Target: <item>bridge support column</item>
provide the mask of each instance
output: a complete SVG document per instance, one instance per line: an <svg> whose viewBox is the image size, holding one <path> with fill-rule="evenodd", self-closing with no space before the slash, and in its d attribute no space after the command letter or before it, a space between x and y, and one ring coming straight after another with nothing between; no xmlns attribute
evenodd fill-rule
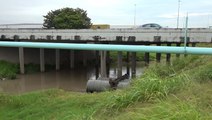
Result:
<svg viewBox="0 0 212 120"><path fill-rule="evenodd" d="M171 55L172 54L168 53L166 55L166 62L169 63L170 63ZM167 43L167 46L171 46L171 43Z"/></svg>
<svg viewBox="0 0 212 120"><path fill-rule="evenodd" d="M156 61L159 62L160 62L161 58L161 53L156 53ZM157 43L157 46L161 46L161 43Z"/></svg>
<svg viewBox="0 0 212 120"><path fill-rule="evenodd" d="M83 51L83 66L86 67L87 65L87 51Z"/></svg>
<svg viewBox="0 0 212 120"><path fill-rule="evenodd" d="M136 75L136 52L132 52L132 58L131 65L132 63L131 68L132 77L135 77Z"/></svg>
<svg viewBox="0 0 212 120"><path fill-rule="evenodd" d="M181 43L176 43L176 46L179 47L181 46ZM175 56L179 58L180 56L180 54L175 54L177 55Z"/></svg>
<svg viewBox="0 0 212 120"><path fill-rule="evenodd" d="M101 71L101 76L102 78L106 78L107 77L106 70L106 56L107 52L106 51L102 51L100 52L101 56L101 69L100 73Z"/></svg>
<svg viewBox="0 0 212 120"><path fill-rule="evenodd" d="M186 47L189 47L189 43L186 43ZM184 57L187 57L187 54L184 54Z"/></svg>
<svg viewBox="0 0 212 120"><path fill-rule="evenodd" d="M136 76L136 52L131 52L131 76L134 77ZM128 41L131 42L135 42L136 41L136 37L134 36L129 36ZM129 76L129 68L127 68L127 73ZM127 56L129 57L129 54L127 52L128 55ZM129 61L129 58L128 58L127 57L128 61Z"/></svg>
<svg viewBox="0 0 212 120"><path fill-rule="evenodd" d="M19 57L20 69L20 73L23 74L25 73L24 60L24 48L23 47L19 47Z"/></svg>
<svg viewBox="0 0 212 120"><path fill-rule="evenodd" d="M100 69L99 71L100 61L100 52L96 50L95 53L95 66L96 70L95 68L96 72L95 70L96 74L96 79L100 78L99 77L99 75ZM96 42L93 42L97 44L100 42L98 42L101 37L99 36L94 36L94 41Z"/></svg>
<svg viewBox="0 0 212 120"><path fill-rule="evenodd" d="M96 56L95 61L96 75L96 79L99 78L99 69L100 59L100 55L99 57L100 52L99 51L95 51L95 58Z"/></svg>
<svg viewBox="0 0 212 120"><path fill-rule="evenodd" d="M40 70L41 72L45 72L45 62L44 49L42 48L40 48Z"/></svg>
<svg viewBox="0 0 212 120"><path fill-rule="evenodd" d="M146 67L147 66L148 66L150 61L149 57L149 55L150 57L149 52L145 52L144 57Z"/></svg>
<svg viewBox="0 0 212 120"><path fill-rule="evenodd" d="M107 73L107 77L109 77L110 71L110 53L111 52L107 51L106 60L106 65Z"/></svg>
<svg viewBox="0 0 212 120"><path fill-rule="evenodd" d="M130 69L129 65L130 59L129 58L130 54L131 53L127 52L127 62L126 60L127 64L127 71L126 71L129 76L130 74Z"/></svg>
<svg viewBox="0 0 212 120"><path fill-rule="evenodd" d="M74 64L75 61L74 50L70 50L70 68L73 69L75 67Z"/></svg>
<svg viewBox="0 0 212 120"><path fill-rule="evenodd" d="M120 51L118 51L118 72L117 77L121 77L122 75L122 52Z"/></svg>
<svg viewBox="0 0 212 120"><path fill-rule="evenodd" d="M55 50L55 54L56 56L55 55L56 59L55 57L56 61L55 59L56 64L56 70L60 70L60 50L58 49Z"/></svg>
<svg viewBox="0 0 212 120"><path fill-rule="evenodd" d="M161 42L160 44L161 40L161 36L154 36L154 42L156 42L157 46L161 46ZM161 53L156 53L156 61L159 62L160 62L161 58Z"/></svg>

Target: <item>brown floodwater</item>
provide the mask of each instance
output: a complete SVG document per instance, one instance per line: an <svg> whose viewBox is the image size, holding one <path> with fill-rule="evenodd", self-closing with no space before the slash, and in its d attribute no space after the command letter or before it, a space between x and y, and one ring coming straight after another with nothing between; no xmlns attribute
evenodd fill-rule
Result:
<svg viewBox="0 0 212 120"><path fill-rule="evenodd" d="M86 90L86 85L88 80L91 79L95 79L96 77L96 71L95 67L83 67L80 69L68 70L52 71L41 73L34 73L32 74L18 75L16 80L1 80L0 83L0 92L12 94L19 94L24 93L49 89L62 89L68 91L81 92L85 92ZM142 74L144 70L144 69L143 65L139 64L138 63L136 70L136 76L138 76ZM115 77L117 73L117 69L115 67L111 67L109 72L109 76L111 77ZM127 73L126 72L126 67L123 67L123 74Z"/></svg>

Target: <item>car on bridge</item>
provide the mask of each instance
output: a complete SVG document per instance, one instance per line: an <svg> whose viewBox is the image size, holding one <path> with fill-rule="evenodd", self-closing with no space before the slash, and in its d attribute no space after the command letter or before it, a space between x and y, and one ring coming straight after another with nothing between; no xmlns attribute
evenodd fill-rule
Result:
<svg viewBox="0 0 212 120"><path fill-rule="evenodd" d="M163 27L158 24L154 23L147 23L149 24L145 24L138 27L140 29L153 29L151 28L156 29L161 29Z"/></svg>

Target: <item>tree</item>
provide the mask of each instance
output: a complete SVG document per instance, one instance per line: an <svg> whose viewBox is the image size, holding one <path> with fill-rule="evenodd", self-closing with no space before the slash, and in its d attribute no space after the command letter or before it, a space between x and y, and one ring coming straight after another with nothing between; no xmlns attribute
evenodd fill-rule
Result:
<svg viewBox="0 0 212 120"><path fill-rule="evenodd" d="M44 28L51 29L51 28L60 29L85 29L90 28L92 24L91 21L91 20L87 15L86 11L82 10L84 9L76 8L77 9L69 8L61 8L63 9L59 9L52 11L48 12L48 14L44 16L44 22L43 24Z"/></svg>

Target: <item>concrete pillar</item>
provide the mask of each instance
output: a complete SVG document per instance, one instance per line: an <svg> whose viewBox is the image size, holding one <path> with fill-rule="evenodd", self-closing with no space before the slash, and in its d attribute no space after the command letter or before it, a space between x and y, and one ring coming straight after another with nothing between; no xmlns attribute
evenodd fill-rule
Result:
<svg viewBox="0 0 212 120"><path fill-rule="evenodd" d="M161 40L161 36L154 36L154 42L156 42L157 46L161 46L161 42L160 44ZM161 53L156 53L156 61L159 62L160 62L161 58Z"/></svg>
<svg viewBox="0 0 212 120"><path fill-rule="evenodd" d="M40 48L40 70L41 72L45 72L45 62L44 49L42 48Z"/></svg>
<svg viewBox="0 0 212 120"><path fill-rule="evenodd" d="M181 46L181 43L176 43L176 46L179 47ZM180 57L180 54L176 54L176 57Z"/></svg>
<svg viewBox="0 0 212 120"><path fill-rule="evenodd" d="M95 65L98 66L99 66L100 60L100 58L99 53L100 55L99 51L95 51L95 58L96 56L95 61Z"/></svg>
<svg viewBox="0 0 212 120"><path fill-rule="evenodd" d="M186 47L189 47L189 43L186 43ZM187 54L184 54L184 57L187 57Z"/></svg>
<svg viewBox="0 0 212 120"><path fill-rule="evenodd" d="M131 73L132 77L135 77L136 73L136 52L131 52ZM136 39L136 37L134 36L129 36L128 38L128 42L132 42L135 43ZM128 59L127 57L128 61L129 59L130 54L128 52L127 54ZM127 69L127 73L129 76L129 71L130 71L128 67Z"/></svg>
<svg viewBox="0 0 212 120"><path fill-rule="evenodd" d="M166 55L166 62L170 63L171 55L172 54L168 53ZM171 43L167 43L167 46L171 46Z"/></svg>
<svg viewBox="0 0 212 120"><path fill-rule="evenodd" d="M145 65L148 66L150 61L149 57L150 57L149 53L147 51L144 55Z"/></svg>
<svg viewBox="0 0 212 120"><path fill-rule="evenodd" d="M135 77L136 75L136 52L132 52L132 61L131 65L132 63L131 67L132 65L131 69L132 77Z"/></svg>
<svg viewBox="0 0 212 120"><path fill-rule="evenodd" d="M75 65L74 62L75 64L75 59L74 50L70 50L70 67L72 70L75 66Z"/></svg>
<svg viewBox="0 0 212 120"><path fill-rule="evenodd" d="M117 77L121 77L122 75L122 52L120 50L118 53L118 73Z"/></svg>
<svg viewBox="0 0 212 120"><path fill-rule="evenodd" d="M99 66L96 65L95 68L96 72L95 70L96 75L96 79L98 79L99 78L99 74L100 70L99 72Z"/></svg>
<svg viewBox="0 0 212 120"><path fill-rule="evenodd" d="M127 64L127 71L126 71L129 76L130 74L130 66L129 68L130 56L129 58L130 54L131 53L127 52L127 62L126 60Z"/></svg>
<svg viewBox="0 0 212 120"><path fill-rule="evenodd" d="M156 53L156 61L159 62L160 62L161 58L161 53ZM161 46L161 43L157 43L157 46Z"/></svg>
<svg viewBox="0 0 212 120"><path fill-rule="evenodd" d="M106 51L102 51L100 52L101 56L101 64L100 68L101 66L101 72L100 70L101 74L100 72L102 78L106 78L107 77L106 70L106 53L107 55Z"/></svg>
<svg viewBox="0 0 212 120"><path fill-rule="evenodd" d="M60 51L61 50L57 49L55 50L56 54L55 58L56 57L55 59L57 60L55 60L56 62L56 70L60 70Z"/></svg>
<svg viewBox="0 0 212 120"><path fill-rule="evenodd" d="M87 65L87 51L83 51L83 66L86 67Z"/></svg>
<svg viewBox="0 0 212 120"><path fill-rule="evenodd" d="M19 57L20 69L20 73L23 74L25 73L24 62L24 48L23 47L19 47Z"/></svg>
<svg viewBox="0 0 212 120"><path fill-rule="evenodd" d="M99 78L99 74L100 72L99 68L100 60L99 51L95 51L95 58L96 56L95 61L95 66L96 70L95 68L96 72L96 79Z"/></svg>
<svg viewBox="0 0 212 120"><path fill-rule="evenodd" d="M110 71L110 53L111 52L107 51L106 60L106 65L107 73L107 77L109 77Z"/></svg>

